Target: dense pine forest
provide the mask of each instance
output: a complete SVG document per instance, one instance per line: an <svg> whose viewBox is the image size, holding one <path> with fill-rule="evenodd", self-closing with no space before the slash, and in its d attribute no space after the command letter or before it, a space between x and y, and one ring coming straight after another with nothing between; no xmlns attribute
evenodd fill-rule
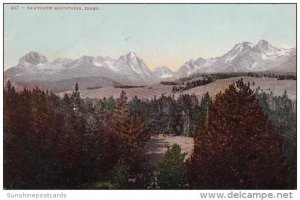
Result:
<svg viewBox="0 0 300 200"><path fill-rule="evenodd" d="M4 89L4 188L9 189L277 189L296 188L296 101L289 99L286 93L278 96L258 90L254 91L250 89L250 84L240 80L213 98L207 93L201 97L186 94L178 97L161 95L152 99L143 100L136 97L128 99L124 90L118 98L88 99L81 98L77 83L72 95L61 98L50 91L43 91L38 88L31 90L25 89L19 93L8 80ZM192 156L186 161L179 145L170 146L158 167L153 167L146 161L144 147L151 136L157 134L181 135L194 138L194 150ZM195 85L204 83L195 81Z"/></svg>

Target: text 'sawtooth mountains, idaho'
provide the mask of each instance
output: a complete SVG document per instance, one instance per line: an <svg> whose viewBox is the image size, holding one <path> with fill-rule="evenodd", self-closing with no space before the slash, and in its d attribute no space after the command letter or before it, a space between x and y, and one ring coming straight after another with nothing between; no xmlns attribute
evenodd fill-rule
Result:
<svg viewBox="0 0 300 200"><path fill-rule="evenodd" d="M176 71L174 72L164 66L159 67L152 72L141 58L137 57L135 53L131 52L124 56L115 59L108 57L96 56L98 57L84 56L78 59L72 59L58 58L51 62L44 56L36 52L31 52L19 59L19 63L15 66L5 71L4 75L5 81L9 80L21 87L33 85L58 91L69 90L73 88L76 82L82 83L82 88L86 87L102 87L119 84L130 85L149 85L157 83L162 80L170 80L189 76L196 73L240 72L257 72L261 71L280 72L296 72L296 48L286 49L276 48L264 40L260 40L256 45L249 42L245 42L237 44L229 51L225 54L219 57L207 59L201 58L189 60Z"/></svg>

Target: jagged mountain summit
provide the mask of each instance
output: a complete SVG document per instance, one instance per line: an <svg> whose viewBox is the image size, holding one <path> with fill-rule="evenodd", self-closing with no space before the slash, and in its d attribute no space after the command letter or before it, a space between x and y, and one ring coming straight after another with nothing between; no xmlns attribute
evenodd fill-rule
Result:
<svg viewBox="0 0 300 200"><path fill-rule="evenodd" d="M155 83L157 80L143 60L136 56L136 54L132 52L129 52L126 56L122 56L114 62L113 66L119 73L124 75L130 79L130 81L137 83L144 84Z"/></svg>

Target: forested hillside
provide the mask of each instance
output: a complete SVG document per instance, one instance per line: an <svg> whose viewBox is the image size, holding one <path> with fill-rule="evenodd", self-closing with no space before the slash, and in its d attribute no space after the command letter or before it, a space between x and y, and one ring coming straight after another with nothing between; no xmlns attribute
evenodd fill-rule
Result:
<svg viewBox="0 0 300 200"><path fill-rule="evenodd" d="M152 99L144 100L137 98L127 99L126 93L122 92L118 98L84 99L80 97L78 83L71 95L61 98L52 92L36 89L17 92L12 84L8 81L4 89L4 187L8 189L82 189L95 188L99 189L114 188L140 189L179 188L238 189L242 188L251 189L296 188L296 101L289 99L286 93L279 96L251 90L250 85L240 80L213 98L207 93L200 98L195 95L184 94L179 97L161 95ZM195 144L191 158L186 161L179 145L170 146L158 167L150 166L145 157L145 145L151 136L158 134L179 135L194 138Z"/></svg>

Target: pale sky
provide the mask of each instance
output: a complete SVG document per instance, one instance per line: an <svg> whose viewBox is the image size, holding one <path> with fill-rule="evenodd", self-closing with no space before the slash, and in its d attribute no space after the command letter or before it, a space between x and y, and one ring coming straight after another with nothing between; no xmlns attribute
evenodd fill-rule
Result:
<svg viewBox="0 0 300 200"><path fill-rule="evenodd" d="M191 58L195 59L199 57L207 58L221 56L229 50L237 43L247 41L256 43L261 39L265 39L275 46L282 48L296 47L296 4L175 4L138 4L116 4L98 4L100 11L80 11L28 10L26 5L20 5L18 10L11 10L11 5L5 4L4 9L4 70L16 65L20 57L31 51L36 51L47 57L50 62L58 57L62 57L75 59L84 55L95 56L101 55L116 58L131 51L135 52L146 63L150 69L163 65L175 70ZM44 4L34 6L48 6Z"/></svg>

